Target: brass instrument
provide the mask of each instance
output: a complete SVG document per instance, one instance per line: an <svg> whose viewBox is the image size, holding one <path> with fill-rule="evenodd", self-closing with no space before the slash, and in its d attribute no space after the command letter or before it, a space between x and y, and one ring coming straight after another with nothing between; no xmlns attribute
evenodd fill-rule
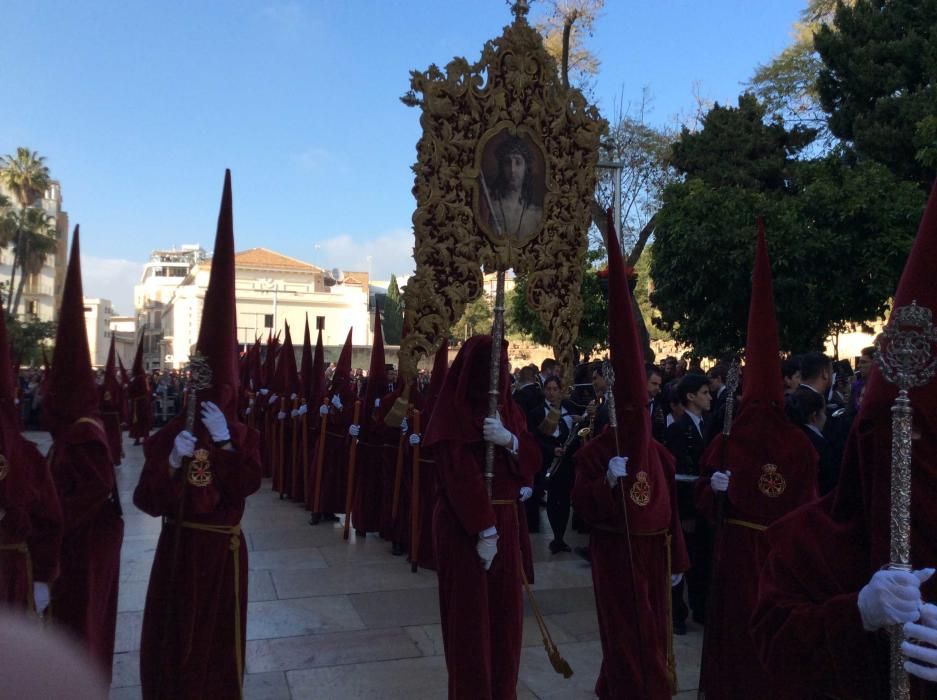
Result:
<svg viewBox="0 0 937 700"><path fill-rule="evenodd" d="M555 474L561 464L566 452L574 440L578 437L584 441L589 439L592 432L595 413L587 418L587 424L577 431L575 430L576 424L572 428L563 446L563 454L555 456L546 472L545 478L548 480ZM595 405L594 400L590 405Z"/></svg>

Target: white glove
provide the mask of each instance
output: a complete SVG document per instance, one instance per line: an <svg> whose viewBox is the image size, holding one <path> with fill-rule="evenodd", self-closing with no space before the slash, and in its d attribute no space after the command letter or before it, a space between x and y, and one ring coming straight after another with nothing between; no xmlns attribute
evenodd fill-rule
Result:
<svg viewBox="0 0 937 700"><path fill-rule="evenodd" d="M276 394L272 394L269 399L268 401L268 405L273 405L278 399L277 395Z"/></svg>
<svg viewBox="0 0 937 700"><path fill-rule="evenodd" d="M360 425L356 424L349 425L348 433L353 437L358 438L360 431Z"/></svg>
<svg viewBox="0 0 937 700"><path fill-rule="evenodd" d="M300 414L298 409L292 409L290 413L291 418L297 418Z"/></svg>
<svg viewBox="0 0 937 700"><path fill-rule="evenodd" d="M936 571L932 568L909 572L886 570L877 571L868 583L859 591L858 606L864 629L870 632L890 625L907 623L918 619L922 603L920 592L920 585L931 577Z"/></svg>
<svg viewBox="0 0 937 700"><path fill-rule="evenodd" d="M340 398L337 394L331 398L331 403L338 411L342 410L343 406Z"/></svg>
<svg viewBox="0 0 937 700"><path fill-rule="evenodd" d="M937 648L937 606L930 604L924 604L921 609L920 620L916 623L909 622L904 625L904 634L906 639L901 646L902 651L908 659L904 665L904 669L911 675L924 680L933 682L937 681Z"/></svg>
<svg viewBox="0 0 937 700"><path fill-rule="evenodd" d="M374 400L374 408L376 408L380 407L381 402L382 401L378 398Z"/></svg>
<svg viewBox="0 0 937 700"><path fill-rule="evenodd" d="M408 431L409 427L408 421L405 417L401 422L400 426L400 430L405 433Z"/></svg>
<svg viewBox="0 0 937 700"><path fill-rule="evenodd" d="M308 405L304 403L297 410L297 414L300 416L305 415L308 411Z"/></svg>
<svg viewBox="0 0 937 700"><path fill-rule="evenodd" d="M410 435L408 439L411 446L416 446L420 444L421 440L421 436L415 433Z"/></svg>
<svg viewBox="0 0 937 700"><path fill-rule="evenodd" d="M230 434L225 416L215 403L208 401L204 401L201 406L201 419L203 424L209 432L213 442L219 442L230 440Z"/></svg>
<svg viewBox="0 0 937 700"><path fill-rule="evenodd" d="M297 395L294 391L292 394L291 392L290 399L291 401L295 401L297 397Z"/></svg>
<svg viewBox="0 0 937 700"><path fill-rule="evenodd" d="M521 502L526 502L533 494L533 488L526 486L522 486L519 491L519 497Z"/></svg>
<svg viewBox="0 0 937 700"><path fill-rule="evenodd" d="M177 469L181 467L183 458L190 457L194 454L196 443L195 437L188 431L182 430L176 437L169 458L169 464L173 469Z"/></svg>
<svg viewBox="0 0 937 700"><path fill-rule="evenodd" d="M269 393L269 389L265 388L261 388L258 392L260 395L265 396Z"/></svg>
<svg viewBox="0 0 937 700"><path fill-rule="evenodd" d="M48 584L44 582L35 581L33 584L33 589L36 612L40 618L43 616L50 603L50 592Z"/></svg>
<svg viewBox="0 0 937 700"><path fill-rule="evenodd" d="M277 414L277 419L280 420L284 420L287 414L283 411L279 411Z"/></svg>
<svg viewBox="0 0 937 700"><path fill-rule="evenodd" d="M713 473L710 478L710 483L711 487L714 492L726 492L728 488L731 475L731 471L726 469L726 472L722 472L718 471Z"/></svg>
<svg viewBox="0 0 937 700"><path fill-rule="evenodd" d="M495 527L491 527L479 534L476 550L481 561L483 568L488 571L497 552L497 547L498 535Z"/></svg>
<svg viewBox="0 0 937 700"><path fill-rule="evenodd" d="M513 451L514 435L503 426L499 414L494 417L488 417L484 419L483 428L483 436L484 440Z"/></svg>
<svg viewBox="0 0 937 700"><path fill-rule="evenodd" d="M255 400L252 396L249 400L249 406L253 406L255 402Z"/></svg>
<svg viewBox="0 0 937 700"><path fill-rule="evenodd" d="M627 476L627 467L628 457L615 456L609 462L606 477L610 487L614 488L617 484L619 478L623 478Z"/></svg>
<svg viewBox="0 0 937 700"><path fill-rule="evenodd" d="M679 573L675 574L671 574L671 586L674 587L678 586L682 581L684 576L683 573Z"/></svg>
<svg viewBox="0 0 937 700"><path fill-rule="evenodd" d="M249 406L245 411L245 415L250 415L251 411L251 407Z"/></svg>
<svg viewBox="0 0 937 700"><path fill-rule="evenodd" d="M319 415L322 416L327 416L329 412L329 410L328 406L322 405L319 409Z"/></svg>

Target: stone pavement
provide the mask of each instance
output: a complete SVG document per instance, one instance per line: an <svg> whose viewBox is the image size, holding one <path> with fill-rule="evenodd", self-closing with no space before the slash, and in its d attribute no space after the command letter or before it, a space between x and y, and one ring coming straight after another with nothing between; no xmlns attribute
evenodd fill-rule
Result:
<svg viewBox="0 0 937 700"><path fill-rule="evenodd" d="M308 515L299 505L277 499L266 479L260 491L249 499L242 525L247 537L250 570L245 695L249 700L280 700L314 698L446 698L447 680L439 622L436 576L433 572L412 573L403 558L390 555L390 544L375 537L344 542L340 525L308 525ZM532 535L537 585L533 588L551 634L576 674L566 681L550 667L533 614L526 610L518 698L592 698L601 655L589 566L573 554L550 555L548 534ZM118 483L125 514L112 700L140 698L138 648L146 589L160 522L135 509L131 499L142 465L142 449L125 439L126 459L118 471ZM674 638L682 698L695 697L702 630L691 624L688 636ZM45 451L49 442L46 434L28 434ZM570 545L585 544L586 538L573 533Z"/></svg>

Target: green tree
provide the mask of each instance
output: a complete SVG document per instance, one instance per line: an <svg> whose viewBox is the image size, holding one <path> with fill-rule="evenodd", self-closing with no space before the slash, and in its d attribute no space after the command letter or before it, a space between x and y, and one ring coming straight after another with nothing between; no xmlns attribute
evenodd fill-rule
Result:
<svg viewBox="0 0 937 700"><path fill-rule="evenodd" d="M901 179L915 181L924 189L932 183L937 162L937 50L937 4L931 0L858 0L854 6L839 5L835 13L835 28L825 24L815 35L815 47L822 62L818 83L820 104L828 114L828 125L833 135L848 144L860 158L869 158L885 165Z"/></svg>
<svg viewBox="0 0 937 700"><path fill-rule="evenodd" d="M784 128L776 119L764 123L764 109L743 95L738 108L714 107L696 134L684 132L674 149L679 170L687 177L684 182L668 186L658 218L650 270L655 287L649 298L661 313L657 324L678 340L691 345L696 356L719 356L739 352L744 342L755 241L755 216L764 215L771 258L782 348L789 350L818 349L826 336L850 322L870 322L884 311L909 249L923 205L923 193L912 184L899 181L883 166L869 162L856 164L840 149L815 160L797 160L808 143L805 131Z"/></svg>
<svg viewBox="0 0 937 700"><path fill-rule="evenodd" d="M7 315L6 319L8 335L14 361L18 359L24 365L39 366L42 362L42 349L46 342L55 338L56 324L52 322L45 322L34 319L20 320Z"/></svg>
<svg viewBox="0 0 937 700"><path fill-rule="evenodd" d="M14 244L14 259L7 302L7 311L15 316L21 295L23 283L16 287L17 293L14 298L15 276L19 267L23 280L35 268L36 256L41 255L44 261L46 253L38 252L46 249L44 238L46 231L42 225L43 221L37 215L29 216L26 211L36 208L36 201L43 194L50 184L49 168L45 165L45 158L27 148L19 147L15 154L4 156L0 161L0 180L12 194L20 208L19 215L12 228L12 240Z"/></svg>
<svg viewBox="0 0 937 700"><path fill-rule="evenodd" d="M403 320L403 300L396 277L393 273L390 280L382 314L382 329L385 342L391 345L399 345L401 340Z"/></svg>
<svg viewBox="0 0 937 700"><path fill-rule="evenodd" d="M454 325L450 331L450 337L453 341L460 342L466 340L473 335L490 333L493 319L493 310L486 296L483 294L466 306L463 315Z"/></svg>

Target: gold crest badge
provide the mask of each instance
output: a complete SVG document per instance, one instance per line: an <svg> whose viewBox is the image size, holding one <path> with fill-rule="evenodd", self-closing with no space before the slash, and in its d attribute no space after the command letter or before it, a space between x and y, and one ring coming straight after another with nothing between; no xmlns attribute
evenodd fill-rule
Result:
<svg viewBox="0 0 937 700"><path fill-rule="evenodd" d="M2 481L8 476L10 469L8 461L4 455L0 454L0 481Z"/></svg>
<svg viewBox="0 0 937 700"><path fill-rule="evenodd" d="M208 458L209 454L208 450L203 449L199 449L195 451L192 461L189 466L188 475L188 481L192 486L199 487L205 487L211 484L213 479L210 462Z"/></svg>
<svg viewBox="0 0 937 700"><path fill-rule="evenodd" d="M639 471L636 476L636 480L632 485L630 491L630 497L635 504L641 507L647 506L650 502L651 490L651 486L648 480L648 474L644 471Z"/></svg>
<svg viewBox="0 0 937 700"><path fill-rule="evenodd" d="M776 498L782 495L786 489L786 480L778 470L777 465L771 464L767 464L762 467L762 474L758 482L758 489L765 495L770 498Z"/></svg>

